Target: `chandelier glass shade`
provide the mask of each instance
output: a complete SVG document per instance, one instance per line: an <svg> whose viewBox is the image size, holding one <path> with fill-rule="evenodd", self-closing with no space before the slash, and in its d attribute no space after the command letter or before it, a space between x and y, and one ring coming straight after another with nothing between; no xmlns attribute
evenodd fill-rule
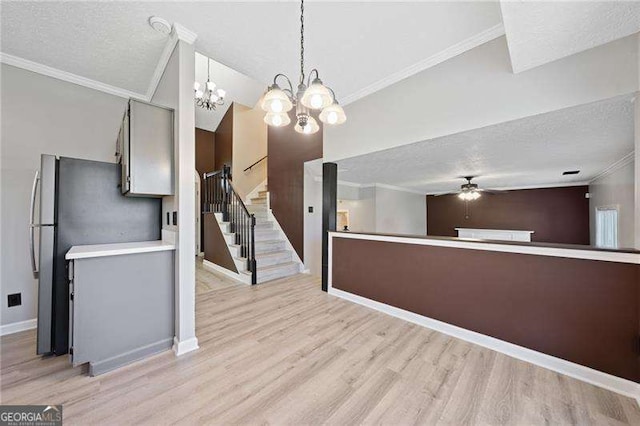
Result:
<svg viewBox="0 0 640 426"><path fill-rule="evenodd" d="M479 189L478 190L478 185L471 182L473 178L472 176L466 176L467 183L461 185L461 191L458 195L459 198L465 201L475 201L481 197L481 193Z"/></svg>
<svg viewBox="0 0 640 426"><path fill-rule="evenodd" d="M210 80L210 58L207 58L207 81L203 87L197 80L194 84L194 92L196 105L208 110L215 110L219 106L223 105L225 100L226 91L220 88L216 88L216 84Z"/></svg>
<svg viewBox="0 0 640 426"><path fill-rule="evenodd" d="M465 201L473 201L478 199L481 195L479 191L475 190L472 190L468 191L464 191L458 194L458 197Z"/></svg>
<svg viewBox="0 0 640 426"><path fill-rule="evenodd" d="M318 118L325 124L332 125L343 124L346 120L346 114L338 103L333 90L323 84L316 69L312 70L307 77L304 70L304 0L301 0L300 33L300 76L298 85L295 93L290 79L285 74L277 74L273 80L273 84L269 86L261 102L261 107L266 113L264 120L269 126L280 127L288 125L291 121L288 112L295 108L295 122L294 129L298 132L304 134L312 134L317 132L321 127L312 115L312 111L319 112ZM287 84L283 89L277 82L282 81Z"/></svg>

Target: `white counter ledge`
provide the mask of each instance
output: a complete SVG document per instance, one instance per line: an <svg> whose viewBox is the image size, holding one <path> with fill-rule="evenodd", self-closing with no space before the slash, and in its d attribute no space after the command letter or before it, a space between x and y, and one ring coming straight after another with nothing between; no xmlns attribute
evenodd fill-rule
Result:
<svg viewBox="0 0 640 426"><path fill-rule="evenodd" d="M161 240L125 243L102 244L92 245L85 245L73 246L66 254L65 259L68 260L88 258L111 256L142 253L164 251L175 250L175 245L171 243Z"/></svg>

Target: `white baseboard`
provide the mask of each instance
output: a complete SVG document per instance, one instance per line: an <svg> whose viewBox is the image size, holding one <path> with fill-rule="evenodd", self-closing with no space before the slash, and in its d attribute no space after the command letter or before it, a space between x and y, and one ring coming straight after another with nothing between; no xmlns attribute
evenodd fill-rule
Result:
<svg viewBox="0 0 640 426"><path fill-rule="evenodd" d="M2 336L37 328L37 319L36 318L32 319L8 324L0 326L0 336Z"/></svg>
<svg viewBox="0 0 640 426"><path fill-rule="evenodd" d="M520 346L427 317L334 288L330 284L327 293L421 326L429 328L460 339L482 346L507 355L574 378L635 399L640 403L640 384L581 365Z"/></svg>
<svg viewBox="0 0 640 426"><path fill-rule="evenodd" d="M172 348L177 357L193 351L199 349L198 341L196 337L191 338L184 341L178 341L176 336L174 338L174 342Z"/></svg>
<svg viewBox="0 0 640 426"><path fill-rule="evenodd" d="M203 267L222 274L239 282L243 284L251 284L251 278L249 275L245 278L242 274L236 273L207 260L203 258Z"/></svg>

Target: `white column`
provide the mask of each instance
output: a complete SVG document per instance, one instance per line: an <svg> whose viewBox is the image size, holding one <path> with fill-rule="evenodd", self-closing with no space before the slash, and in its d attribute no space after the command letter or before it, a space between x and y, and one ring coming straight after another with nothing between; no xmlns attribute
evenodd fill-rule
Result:
<svg viewBox="0 0 640 426"><path fill-rule="evenodd" d="M634 160L635 168L635 248L640 250L640 93L636 91L636 96L634 104L635 113L634 117L635 127L635 162ZM637 48L638 66L637 70L638 76L638 84L636 90L640 90L640 34L637 35Z"/></svg>
<svg viewBox="0 0 640 426"><path fill-rule="evenodd" d="M195 164L195 108L193 94L193 87L195 76L195 52L193 44L197 35L174 23L174 30L179 39L176 47L179 58L178 106L177 111L178 134L176 152L176 202L178 214L178 231L176 245L176 287L175 302L176 316L174 346L174 352L179 355L198 349L198 343L195 333L195 186L194 178Z"/></svg>

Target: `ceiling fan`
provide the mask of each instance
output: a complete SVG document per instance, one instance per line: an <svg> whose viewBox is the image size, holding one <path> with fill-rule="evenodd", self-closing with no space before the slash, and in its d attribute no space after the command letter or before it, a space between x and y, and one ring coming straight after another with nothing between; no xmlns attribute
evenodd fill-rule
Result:
<svg viewBox="0 0 640 426"><path fill-rule="evenodd" d="M459 198L467 202L470 201L474 201L481 197L482 193L493 194L503 192L505 191L500 191L483 189L479 188L477 184L472 183L472 179L476 176L466 176L462 178L464 178L467 182L461 185L461 189L457 192L453 192L438 194L436 195L442 195L457 194Z"/></svg>

